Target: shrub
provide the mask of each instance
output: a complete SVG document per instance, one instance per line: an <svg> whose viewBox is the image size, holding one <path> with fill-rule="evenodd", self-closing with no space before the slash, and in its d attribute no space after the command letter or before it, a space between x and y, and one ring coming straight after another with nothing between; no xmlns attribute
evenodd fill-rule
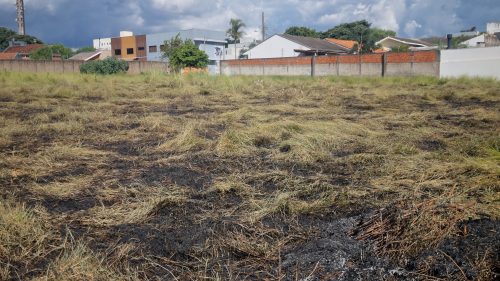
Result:
<svg viewBox="0 0 500 281"><path fill-rule="evenodd" d="M114 58L108 58L98 61L93 61L85 63L80 66L80 72L84 74L97 74L106 75L110 74L123 73L127 72L129 67L127 62L125 61L118 60Z"/></svg>

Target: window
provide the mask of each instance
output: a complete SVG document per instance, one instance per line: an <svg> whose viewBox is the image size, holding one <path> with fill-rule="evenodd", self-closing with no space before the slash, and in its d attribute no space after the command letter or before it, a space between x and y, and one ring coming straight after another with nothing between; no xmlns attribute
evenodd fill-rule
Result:
<svg viewBox="0 0 500 281"><path fill-rule="evenodd" d="M132 48L127 48L127 54L129 55L134 54L134 49Z"/></svg>
<svg viewBox="0 0 500 281"><path fill-rule="evenodd" d="M121 49L115 49L115 54L116 56L120 56L121 54Z"/></svg>
<svg viewBox="0 0 500 281"><path fill-rule="evenodd" d="M145 49L145 47L138 47L138 51L144 51Z"/></svg>
<svg viewBox="0 0 500 281"><path fill-rule="evenodd" d="M165 49L165 45L160 45L160 51L164 51Z"/></svg>
<svg viewBox="0 0 500 281"><path fill-rule="evenodd" d="M157 51L157 46L156 45L154 46L149 46L149 52L152 53L156 53Z"/></svg>

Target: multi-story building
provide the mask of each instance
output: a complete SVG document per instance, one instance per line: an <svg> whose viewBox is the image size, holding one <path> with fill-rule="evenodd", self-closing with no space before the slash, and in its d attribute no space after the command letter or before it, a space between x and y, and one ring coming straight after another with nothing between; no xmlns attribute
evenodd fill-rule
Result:
<svg viewBox="0 0 500 281"><path fill-rule="evenodd" d="M97 50L102 50L111 51L111 38L99 38L97 39L93 39L93 47Z"/></svg>
<svg viewBox="0 0 500 281"><path fill-rule="evenodd" d="M161 61L165 60L162 55L162 50L165 42L178 35L179 35L182 40L188 39L193 41L196 46L207 54L209 58L209 72L213 73L217 73L220 62L223 58L224 51L226 43L226 33L222 31L217 31L198 29L191 29L185 30L171 32L151 34L146 35L147 53L147 61Z"/></svg>
<svg viewBox="0 0 500 281"><path fill-rule="evenodd" d="M146 35L134 35L130 32L121 32L119 37L111 38L111 50L113 57L129 61L136 60L145 61L147 60L146 41Z"/></svg>

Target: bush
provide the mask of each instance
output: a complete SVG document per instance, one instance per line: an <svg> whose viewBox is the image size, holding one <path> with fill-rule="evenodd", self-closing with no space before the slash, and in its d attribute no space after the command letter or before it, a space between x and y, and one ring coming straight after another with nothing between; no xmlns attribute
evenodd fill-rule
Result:
<svg viewBox="0 0 500 281"><path fill-rule="evenodd" d="M114 58L108 58L98 61L93 61L85 63L80 66L80 72L84 74L97 74L106 75L110 74L123 73L127 72L129 67L127 62L125 61L118 60Z"/></svg>

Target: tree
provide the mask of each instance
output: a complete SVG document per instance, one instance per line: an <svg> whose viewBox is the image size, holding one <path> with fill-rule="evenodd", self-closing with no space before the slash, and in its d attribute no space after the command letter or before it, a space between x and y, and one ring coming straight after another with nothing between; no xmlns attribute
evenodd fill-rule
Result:
<svg viewBox="0 0 500 281"><path fill-rule="evenodd" d="M169 40L165 41L163 50L161 50L163 54L162 55L163 58L168 58L169 65L174 71L178 71L185 67L206 68L209 62L209 58L207 54L196 46L193 41L189 40L182 41L179 35L177 35Z"/></svg>
<svg viewBox="0 0 500 281"><path fill-rule="evenodd" d="M239 19L232 18L230 21L230 27L227 31L227 35L232 39L232 42L235 46L235 59L237 59L236 48L236 44L240 42L240 40L244 33L241 29L246 26L242 21L243 20Z"/></svg>
<svg viewBox="0 0 500 281"><path fill-rule="evenodd" d="M373 42L377 42L389 36L391 37L395 37L396 36L396 32L391 30L385 30L377 28L371 28L370 33L370 38Z"/></svg>
<svg viewBox="0 0 500 281"><path fill-rule="evenodd" d="M354 22L341 24L335 27L324 32L323 35L326 38L332 38L348 40L353 40L361 43L361 52L365 53L370 52L376 48L375 43L376 42L388 36L394 36L397 34L393 31L388 30L384 30L377 28L371 28L371 23L365 20L357 21Z"/></svg>
<svg viewBox="0 0 500 281"><path fill-rule="evenodd" d="M33 36L27 35L19 35L14 31L7 28L1 27L0 28L0 51L2 51L8 47L9 45L9 41L13 40L26 42L28 44L43 44L43 42L39 39Z"/></svg>
<svg viewBox="0 0 500 281"><path fill-rule="evenodd" d="M78 49L75 53L76 54L78 54L84 52L93 52L97 50L92 46L86 46L88 47L83 47Z"/></svg>
<svg viewBox="0 0 500 281"><path fill-rule="evenodd" d="M177 36L171 38L171 39L164 41L163 49L159 50L163 53L162 56L163 58L167 59L172 55L174 51L181 47L185 42L181 39L180 34L175 35Z"/></svg>
<svg viewBox="0 0 500 281"><path fill-rule="evenodd" d="M298 36L308 37L319 38L321 37L321 33L313 29L307 27L303 27L293 26L291 27L289 27L285 32L285 34L293 35Z"/></svg>
<svg viewBox="0 0 500 281"><path fill-rule="evenodd" d="M67 48L60 44L55 44L57 45L52 45L41 48L35 51L30 54L30 59L35 60L52 60L53 56L56 55L60 55L62 59L67 59L73 55L73 53L71 49Z"/></svg>

